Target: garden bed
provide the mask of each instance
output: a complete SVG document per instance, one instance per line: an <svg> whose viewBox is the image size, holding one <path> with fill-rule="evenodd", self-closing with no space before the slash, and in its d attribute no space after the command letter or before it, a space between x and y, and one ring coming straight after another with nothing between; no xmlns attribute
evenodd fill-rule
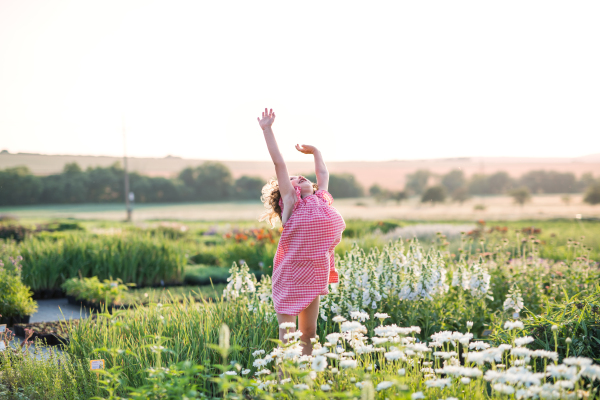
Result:
<svg viewBox="0 0 600 400"><path fill-rule="evenodd" d="M212 286L185 286L165 288L144 288L125 291L121 293L119 299L109 305L110 311L125 309L139 305L147 305L152 303L171 302L181 302L185 299L190 297L196 300L206 300L211 301L220 298L226 284L216 284ZM69 304L79 305L97 311L103 311L104 302L96 299L92 299L78 298L69 294L67 297ZM80 297L85 295L80 293Z"/></svg>
<svg viewBox="0 0 600 400"><path fill-rule="evenodd" d="M25 337L25 329L31 329L33 333L31 340L36 341L40 341L44 344L52 346L61 345L67 345L69 340L69 334L66 323L62 321L55 321L51 322L43 322L24 324L14 324L14 332L16 336ZM70 323L75 325L79 324L80 320L71 320Z"/></svg>

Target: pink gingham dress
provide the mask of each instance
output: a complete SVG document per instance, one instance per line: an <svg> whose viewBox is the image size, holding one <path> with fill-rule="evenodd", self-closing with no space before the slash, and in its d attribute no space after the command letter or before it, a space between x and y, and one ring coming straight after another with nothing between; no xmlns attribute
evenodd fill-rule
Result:
<svg viewBox="0 0 600 400"><path fill-rule="evenodd" d="M295 316L307 307L317 296L328 294L328 284L338 282L338 275L334 265L334 248L341 241L342 233L346 226L342 217L336 209L331 206L333 198L329 192L320 189L315 193L302 199L300 187L295 187L297 199L293 212L288 221L285 223L274 260L272 280L272 292L275 309L277 313ZM280 205L283 211L283 203L280 199Z"/></svg>

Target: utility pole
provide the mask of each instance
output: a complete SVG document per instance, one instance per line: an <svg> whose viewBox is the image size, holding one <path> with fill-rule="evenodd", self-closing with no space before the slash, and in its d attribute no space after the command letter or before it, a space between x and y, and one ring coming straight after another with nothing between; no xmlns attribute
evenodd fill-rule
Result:
<svg viewBox="0 0 600 400"><path fill-rule="evenodd" d="M129 183L128 168L126 150L126 137L125 120L123 116L122 126L123 124L123 144L124 154L123 158L124 162L124 194L125 198L126 210L127 214L126 219L127 222L131 222L132 216L132 211L130 202L130 198L133 193L130 194Z"/></svg>

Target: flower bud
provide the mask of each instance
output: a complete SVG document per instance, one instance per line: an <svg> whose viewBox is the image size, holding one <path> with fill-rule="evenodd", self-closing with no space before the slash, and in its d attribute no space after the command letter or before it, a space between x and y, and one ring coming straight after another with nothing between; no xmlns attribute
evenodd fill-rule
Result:
<svg viewBox="0 0 600 400"><path fill-rule="evenodd" d="M566 338L566 342L567 344L571 344L572 343L572 339L570 338Z"/></svg>
<svg viewBox="0 0 600 400"><path fill-rule="evenodd" d="M552 325L551 329L553 332L557 332L558 330L558 326L556 325Z"/></svg>

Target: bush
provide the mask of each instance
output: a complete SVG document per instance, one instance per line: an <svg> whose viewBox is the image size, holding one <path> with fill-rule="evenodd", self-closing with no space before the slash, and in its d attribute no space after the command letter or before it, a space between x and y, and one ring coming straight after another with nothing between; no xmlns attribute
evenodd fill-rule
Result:
<svg viewBox="0 0 600 400"><path fill-rule="evenodd" d="M0 260L0 315L5 319L16 317L21 317L31 315L37 311L37 304L32 298L32 293L29 288L22 283L18 271L11 271L3 267Z"/></svg>
<svg viewBox="0 0 600 400"><path fill-rule="evenodd" d="M584 198L584 202L585 202L592 205L600 204L600 182L596 182L588 187Z"/></svg>
<svg viewBox="0 0 600 400"><path fill-rule="evenodd" d="M184 278L184 283L192 285L208 285L212 283L227 283L227 279L229 276L229 271L227 268L217 267L195 266L191 266L186 269L186 272Z"/></svg>
<svg viewBox="0 0 600 400"><path fill-rule="evenodd" d="M522 187L514 189L509 192L509 195L514 198L515 203L520 205L522 206L527 202L531 201L531 196L530 192L528 188L524 186L522 186Z"/></svg>
<svg viewBox="0 0 600 400"><path fill-rule="evenodd" d="M364 189L355 179L354 175L345 173L343 174L330 174L329 179L328 191L331 193L334 198L355 198L364 196ZM312 174L303 175L313 182L317 182L316 176L313 172Z"/></svg>
<svg viewBox="0 0 600 400"><path fill-rule="evenodd" d="M85 277L96 276L100 279L118 278L126 282L132 282L139 286L146 286L164 283L178 283L182 282L184 268L187 262L186 257L175 242L163 236L137 232L125 233L118 235L92 235L74 232L62 232L58 233L37 235L23 242L20 248L23 259L22 281L34 290L58 289L67 279L80 276Z"/></svg>
<svg viewBox="0 0 600 400"><path fill-rule="evenodd" d="M446 189L442 186L434 186L427 189L421 198L421 202L441 203L445 201L446 195Z"/></svg>

